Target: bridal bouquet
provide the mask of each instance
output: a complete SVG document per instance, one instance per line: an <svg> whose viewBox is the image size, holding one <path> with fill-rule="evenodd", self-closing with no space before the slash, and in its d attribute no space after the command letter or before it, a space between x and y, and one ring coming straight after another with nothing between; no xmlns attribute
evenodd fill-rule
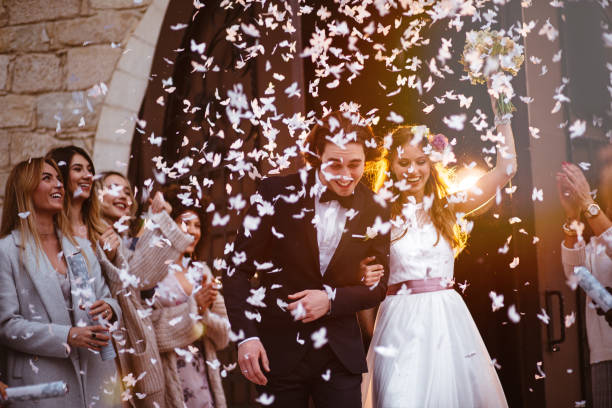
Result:
<svg viewBox="0 0 612 408"><path fill-rule="evenodd" d="M511 102L514 92L510 82L511 76L516 76L524 60L523 47L497 31L486 30L471 31L466 34L466 42L461 60L465 70L468 74L472 84L483 84L490 80L490 92L497 100L498 113L503 116L511 113L515 108Z"/></svg>

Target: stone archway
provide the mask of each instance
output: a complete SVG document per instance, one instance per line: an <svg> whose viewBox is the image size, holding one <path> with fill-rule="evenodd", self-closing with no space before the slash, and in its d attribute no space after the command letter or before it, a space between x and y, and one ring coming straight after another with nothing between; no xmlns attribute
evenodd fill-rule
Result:
<svg viewBox="0 0 612 408"><path fill-rule="evenodd" d="M94 140L93 158L99 170L115 170L123 173L127 172L127 164L129 160L132 140L139 111L149 80L152 62L161 28L168 5L170 0L153 0L139 24L126 43L125 50L119 60L111 79L107 94L102 107L99 121Z"/></svg>

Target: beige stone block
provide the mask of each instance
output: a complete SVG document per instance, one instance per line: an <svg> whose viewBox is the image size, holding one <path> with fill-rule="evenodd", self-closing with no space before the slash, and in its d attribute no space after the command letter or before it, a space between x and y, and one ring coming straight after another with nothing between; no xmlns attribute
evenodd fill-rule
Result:
<svg viewBox="0 0 612 408"><path fill-rule="evenodd" d="M151 5L159 8L165 12L170 1L171 0L153 0L151 4Z"/></svg>
<svg viewBox="0 0 612 408"><path fill-rule="evenodd" d="M132 36L129 40L125 47L126 51L121 57L116 67L135 76L149 77L153 56L155 52L155 48L137 37Z"/></svg>
<svg viewBox="0 0 612 408"><path fill-rule="evenodd" d="M4 203L5 199L4 196L9 175L9 171L5 171L7 172L0 172L0 214L2 211L2 207Z"/></svg>
<svg viewBox="0 0 612 408"><path fill-rule="evenodd" d="M138 116L136 112L120 108L109 106L104 106L99 120L96 135L96 140L101 140L117 144L131 144L132 139L135 126L135 118Z"/></svg>
<svg viewBox="0 0 612 408"><path fill-rule="evenodd" d="M71 141L80 140L93 140L95 136L95 132L92 130L87 131L69 131L60 133L55 135L56 138L62 140L67 140ZM88 150L86 151L90 152L93 150Z"/></svg>
<svg viewBox="0 0 612 408"><path fill-rule="evenodd" d="M130 111L135 112L139 111L148 83L148 77L136 77L129 74L122 70L117 69L114 74L109 87L109 91L106 97L105 104L115 107L125 108Z"/></svg>
<svg viewBox="0 0 612 408"><path fill-rule="evenodd" d="M8 11L1 3L0 5L0 27L2 27L8 24Z"/></svg>
<svg viewBox="0 0 612 408"><path fill-rule="evenodd" d="M53 54L28 54L17 57L15 61L12 85L12 91L19 93L23 93L47 91L57 90L61 88L63 75L60 63L60 58Z"/></svg>
<svg viewBox="0 0 612 408"><path fill-rule="evenodd" d="M71 139L71 144L78 146L82 148L86 151L89 152L93 152L94 141L94 137L93 136L89 138L83 138Z"/></svg>
<svg viewBox="0 0 612 408"><path fill-rule="evenodd" d="M60 18L78 16L81 5L81 0L5 0L3 5L8 9L9 23L12 25L32 22L53 20Z"/></svg>
<svg viewBox="0 0 612 408"><path fill-rule="evenodd" d="M160 7L153 3L147 10L140 23L134 32L134 35L154 47L157 42L166 10L166 7Z"/></svg>
<svg viewBox="0 0 612 408"><path fill-rule="evenodd" d="M59 121L62 130L73 128L82 128L84 129L95 128L101 107L102 98L92 98L88 97L86 92L80 91L72 92L59 92L40 95L37 101L37 128L57 129L56 128Z"/></svg>
<svg viewBox="0 0 612 408"><path fill-rule="evenodd" d="M5 90L7 89L8 79L10 56L8 55L0 55L0 90Z"/></svg>
<svg viewBox="0 0 612 408"><path fill-rule="evenodd" d="M48 51L50 48L51 24L45 23L39 23L35 24L29 24L17 26L11 26L0 29L0 53L7 52L12 52L16 51L21 53L26 52L35 52Z"/></svg>
<svg viewBox="0 0 612 408"><path fill-rule="evenodd" d="M86 42L94 44L115 42L116 43L121 43L125 42L127 36L130 31L135 28L142 15L141 11L133 10L128 10L124 11L103 11L96 15L90 17L59 21L55 24L54 39L59 43L67 45L81 45Z"/></svg>
<svg viewBox="0 0 612 408"><path fill-rule="evenodd" d="M67 59L66 70L67 74L66 79L66 85L68 90L79 90L88 88L99 82L108 82L110 79L118 59L122 51L120 48L113 48L109 46L90 46L88 47L70 49L67 54Z"/></svg>
<svg viewBox="0 0 612 408"><path fill-rule="evenodd" d="M109 171L117 171L123 174L126 174L130 156L131 148L131 144L119 143L114 143L102 140L96 138L93 148L93 160L96 166L96 172Z"/></svg>
<svg viewBox="0 0 612 408"><path fill-rule="evenodd" d="M10 148L11 166L15 165L21 161L26 160L32 157L37 157L44 156L47 152L53 148L61 146L67 143L58 140L53 137L51 133L27 132L19 131L17 132L13 132L10 137Z"/></svg>
<svg viewBox="0 0 612 408"><path fill-rule="evenodd" d="M6 187L5 187L7 183L10 172L10 171L11 170L7 171L0 172L0 186L2 186L2 188L0 190L0 195L4 196L5 191Z"/></svg>
<svg viewBox="0 0 612 408"><path fill-rule="evenodd" d="M6 170L10 170L10 142L9 144L10 138L8 132L5 130L0 130L0 169ZM0 191L3 190L3 184L0 184Z"/></svg>
<svg viewBox="0 0 612 408"><path fill-rule="evenodd" d="M16 127L21 126L31 126L34 114L35 104L35 98L31 96L9 94L5 96L0 96L0 117L0 128Z"/></svg>
<svg viewBox="0 0 612 408"><path fill-rule="evenodd" d="M98 9L111 9L130 8L146 6L150 4L152 0L90 0L90 4L91 8Z"/></svg>

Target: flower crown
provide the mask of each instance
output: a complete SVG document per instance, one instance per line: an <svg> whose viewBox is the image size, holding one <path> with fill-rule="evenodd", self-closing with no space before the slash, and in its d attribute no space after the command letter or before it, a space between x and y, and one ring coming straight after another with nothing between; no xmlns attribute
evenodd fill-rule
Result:
<svg viewBox="0 0 612 408"><path fill-rule="evenodd" d="M447 137L440 133L436 134L431 133L428 127L423 125L409 126L409 131L412 133L413 137L412 143L417 144L426 139L427 145L423 147L424 153L428 155L430 160L434 162L441 162L443 166L456 161L451 144L447 138ZM384 139L384 148L389 149L392 144L392 134L388 134Z"/></svg>
<svg viewBox="0 0 612 408"><path fill-rule="evenodd" d="M432 162L440 162L443 166L447 166L448 164L456 161L455 155L454 155L451 144L448 140L447 137L442 134L433 134L429 133L427 136L428 144L424 149L427 154Z"/></svg>
<svg viewBox="0 0 612 408"><path fill-rule="evenodd" d="M427 137L429 143L433 149L434 150L441 153L445 151L445 150L449 144L447 137L440 133L436 134L435 135L430 133Z"/></svg>

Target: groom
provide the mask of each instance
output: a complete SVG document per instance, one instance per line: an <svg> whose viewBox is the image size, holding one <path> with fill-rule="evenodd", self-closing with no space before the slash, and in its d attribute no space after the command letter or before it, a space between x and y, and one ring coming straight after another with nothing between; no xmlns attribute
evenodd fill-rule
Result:
<svg viewBox="0 0 612 408"><path fill-rule="evenodd" d="M317 407L361 407L361 374L367 370L364 348L356 316L357 311L376 306L385 297L388 272L384 274L377 287L370 289L361 283L360 261L366 257L388 270L389 239L383 226L388 220L387 211L374 201L372 190L360 183L366 163L378 158L378 150L367 147L374 137L370 128L358 113L332 112L316 124L305 140L306 159L313 168L286 176L267 178L261 181L235 242L234 251L223 279L225 301L233 332L243 338L238 344L238 361L243 375L258 386L261 402L266 404L273 399L272 406L298 408L307 407L310 396ZM257 273L260 287L251 290L250 280Z"/></svg>

